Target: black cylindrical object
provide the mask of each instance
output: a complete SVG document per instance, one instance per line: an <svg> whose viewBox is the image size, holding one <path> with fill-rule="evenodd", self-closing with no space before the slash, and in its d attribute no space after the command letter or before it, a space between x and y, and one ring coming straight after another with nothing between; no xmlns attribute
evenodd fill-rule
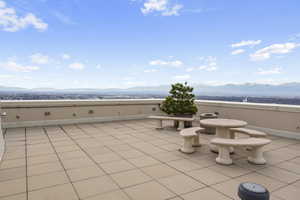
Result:
<svg viewBox="0 0 300 200"><path fill-rule="evenodd" d="M238 190L238 195L241 199L242 200L269 200L270 196L269 191L263 186L259 184L246 182L240 184Z"/></svg>

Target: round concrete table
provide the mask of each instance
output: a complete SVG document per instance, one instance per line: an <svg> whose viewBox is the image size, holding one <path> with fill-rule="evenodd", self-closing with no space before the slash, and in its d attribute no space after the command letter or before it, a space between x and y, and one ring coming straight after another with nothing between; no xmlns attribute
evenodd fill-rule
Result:
<svg viewBox="0 0 300 200"><path fill-rule="evenodd" d="M200 120L200 125L202 125L206 127L212 127L216 128L216 136L214 137L221 138L231 138L229 129L232 128L236 128L243 127L247 125L247 122L239 120L229 119L224 119L220 118L218 119L208 119ZM210 149L214 152L218 152L217 146L210 144ZM230 151L233 152L233 149Z"/></svg>

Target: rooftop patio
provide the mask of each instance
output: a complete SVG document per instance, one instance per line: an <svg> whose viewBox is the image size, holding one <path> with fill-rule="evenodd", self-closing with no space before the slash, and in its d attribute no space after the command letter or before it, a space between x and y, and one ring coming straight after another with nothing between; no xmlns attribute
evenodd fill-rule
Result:
<svg viewBox="0 0 300 200"><path fill-rule="evenodd" d="M230 166L222 166L215 163L216 154L209 151L208 142L212 136L201 134L202 147L197 148L197 152L193 154L184 154L177 151L182 143L182 139L174 129L168 128L159 131L155 129L155 121L147 120L130 120L111 122L38 127L32 128L10 128L5 131L6 150L0 168L0 200L7 200L74 200L78 199L99 200L158 200L169 199L176 200L183 199L187 200L210 199L218 200L237 199L237 188L240 183L246 181L259 183L271 190L271 200L297 200L300 195L300 140L282 138L271 135L272 143L265 148L265 154L268 164L261 166L248 164L244 151L237 150L233 157L235 163Z"/></svg>

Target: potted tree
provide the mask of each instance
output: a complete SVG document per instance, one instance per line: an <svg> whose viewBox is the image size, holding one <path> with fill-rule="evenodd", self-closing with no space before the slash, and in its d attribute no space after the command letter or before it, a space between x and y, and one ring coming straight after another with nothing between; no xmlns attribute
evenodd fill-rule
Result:
<svg viewBox="0 0 300 200"><path fill-rule="evenodd" d="M180 83L172 84L171 86L171 90L169 91L170 95L166 97L161 106L160 105L161 110L169 115L179 117L191 117L195 114L196 114L198 110L197 107L194 102L195 100L195 95L191 92L193 92L193 87L187 85L187 82L183 83L185 84ZM185 127L190 127L192 126L191 122L185 122ZM177 122L175 121L174 127L178 127L178 120Z"/></svg>

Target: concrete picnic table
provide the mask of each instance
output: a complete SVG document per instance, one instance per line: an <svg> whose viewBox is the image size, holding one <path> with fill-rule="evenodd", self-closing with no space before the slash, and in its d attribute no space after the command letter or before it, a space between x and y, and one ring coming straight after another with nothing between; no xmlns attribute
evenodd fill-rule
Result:
<svg viewBox="0 0 300 200"><path fill-rule="evenodd" d="M230 128L234 128L245 127L247 124L247 122L241 120L229 119L224 119L221 118L217 119L208 119L200 120L200 125L202 125L206 127L212 127L216 128L216 133L215 137L218 138L231 138L230 132L229 130ZM214 152L218 152L217 146L210 144L210 149ZM234 151L232 150L231 150L232 152Z"/></svg>

